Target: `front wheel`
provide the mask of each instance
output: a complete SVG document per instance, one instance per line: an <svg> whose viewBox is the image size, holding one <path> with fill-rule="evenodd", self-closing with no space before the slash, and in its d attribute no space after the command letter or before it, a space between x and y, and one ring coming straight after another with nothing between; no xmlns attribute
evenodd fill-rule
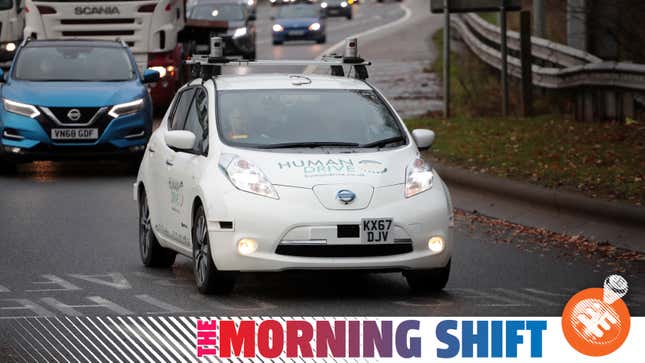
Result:
<svg viewBox="0 0 645 363"><path fill-rule="evenodd" d="M323 36L317 39L316 42L318 44L322 44L326 43L326 36L323 35Z"/></svg>
<svg viewBox="0 0 645 363"><path fill-rule="evenodd" d="M192 229L194 273L197 287L200 292L204 294L222 294L229 293L234 288L235 282L235 273L229 272L225 272L217 270L212 258L206 219L203 207L200 205L195 212Z"/></svg>
<svg viewBox="0 0 645 363"><path fill-rule="evenodd" d="M146 192L142 191L139 197L139 246L141 259L144 265L148 267L169 267L173 265L176 257L176 252L161 246L153 232L149 206L147 202Z"/></svg>
<svg viewBox="0 0 645 363"><path fill-rule="evenodd" d="M438 292L444 289L449 279L451 262L449 261L445 267L433 269L405 271L403 274L407 281L410 288L416 292Z"/></svg>
<svg viewBox="0 0 645 363"><path fill-rule="evenodd" d="M0 159L0 174L5 174L9 175L15 173L17 169L17 165L13 162L6 160L4 160Z"/></svg>

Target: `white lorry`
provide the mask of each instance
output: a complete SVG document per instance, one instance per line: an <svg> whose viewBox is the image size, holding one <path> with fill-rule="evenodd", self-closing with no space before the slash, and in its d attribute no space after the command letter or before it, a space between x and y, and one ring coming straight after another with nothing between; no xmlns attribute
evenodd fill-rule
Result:
<svg viewBox="0 0 645 363"><path fill-rule="evenodd" d="M0 65L5 66L9 66L17 47L20 43L23 37L23 30L25 23L23 7L20 0L0 0Z"/></svg>
<svg viewBox="0 0 645 363"><path fill-rule="evenodd" d="M24 36L39 39L119 39L124 41L131 47L140 71L150 67L159 71L162 80L150 89L155 107L166 107L183 83L183 46L178 40L178 36L185 24L185 0L144 0L83 2L74 0L25 0L25 11L26 25L24 29Z"/></svg>

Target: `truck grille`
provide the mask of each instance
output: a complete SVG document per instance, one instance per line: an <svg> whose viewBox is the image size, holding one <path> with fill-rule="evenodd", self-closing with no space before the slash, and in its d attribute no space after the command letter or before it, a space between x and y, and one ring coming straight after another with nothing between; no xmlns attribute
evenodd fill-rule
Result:
<svg viewBox="0 0 645 363"><path fill-rule="evenodd" d="M70 37L95 36L127 36L136 34L134 30L105 30L101 31L62 31L63 36Z"/></svg>
<svg viewBox="0 0 645 363"><path fill-rule="evenodd" d="M112 24L132 24L135 22L135 18L123 18L121 19L62 19L61 22L62 25L91 25Z"/></svg>

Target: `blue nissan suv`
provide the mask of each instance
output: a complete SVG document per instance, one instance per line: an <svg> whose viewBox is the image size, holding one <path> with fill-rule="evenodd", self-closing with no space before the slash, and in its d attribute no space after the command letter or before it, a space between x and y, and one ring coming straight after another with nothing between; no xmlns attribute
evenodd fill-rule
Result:
<svg viewBox="0 0 645 363"><path fill-rule="evenodd" d="M66 40L26 40L18 49L13 63L8 73L0 72L0 82L4 82L0 90L0 169L13 169L16 163L36 160L75 159L89 158L106 159L125 157L136 163L142 154L152 131L153 114L151 100L145 83L159 81L159 73L148 69L141 75L130 50L124 42L112 41Z"/></svg>

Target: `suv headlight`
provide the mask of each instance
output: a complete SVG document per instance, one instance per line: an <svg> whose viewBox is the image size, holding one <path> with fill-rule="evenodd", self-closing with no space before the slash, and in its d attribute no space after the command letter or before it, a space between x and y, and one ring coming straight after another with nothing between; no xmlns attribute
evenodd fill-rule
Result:
<svg viewBox="0 0 645 363"><path fill-rule="evenodd" d="M253 164L247 160L235 155L228 155L224 154L220 160L220 165L226 172L230 181L237 189L251 193L275 199L279 199L278 193L262 171Z"/></svg>
<svg viewBox="0 0 645 363"><path fill-rule="evenodd" d="M406 167L405 197L409 198L432 188L434 174L430 165L420 158L419 157Z"/></svg>
<svg viewBox="0 0 645 363"><path fill-rule="evenodd" d="M8 112L14 113L20 115L32 118L37 118L41 113L35 106L14 101L7 99L3 99L3 103L4 109Z"/></svg>
<svg viewBox="0 0 645 363"><path fill-rule="evenodd" d="M245 27L241 27L236 29L233 35L233 38L238 38L246 35L247 33L247 28Z"/></svg>
<svg viewBox="0 0 645 363"><path fill-rule="evenodd" d="M143 97L142 99L138 99L134 101L118 104L113 106L107 114L113 118L116 118L127 115L136 113L143 109L144 103Z"/></svg>

